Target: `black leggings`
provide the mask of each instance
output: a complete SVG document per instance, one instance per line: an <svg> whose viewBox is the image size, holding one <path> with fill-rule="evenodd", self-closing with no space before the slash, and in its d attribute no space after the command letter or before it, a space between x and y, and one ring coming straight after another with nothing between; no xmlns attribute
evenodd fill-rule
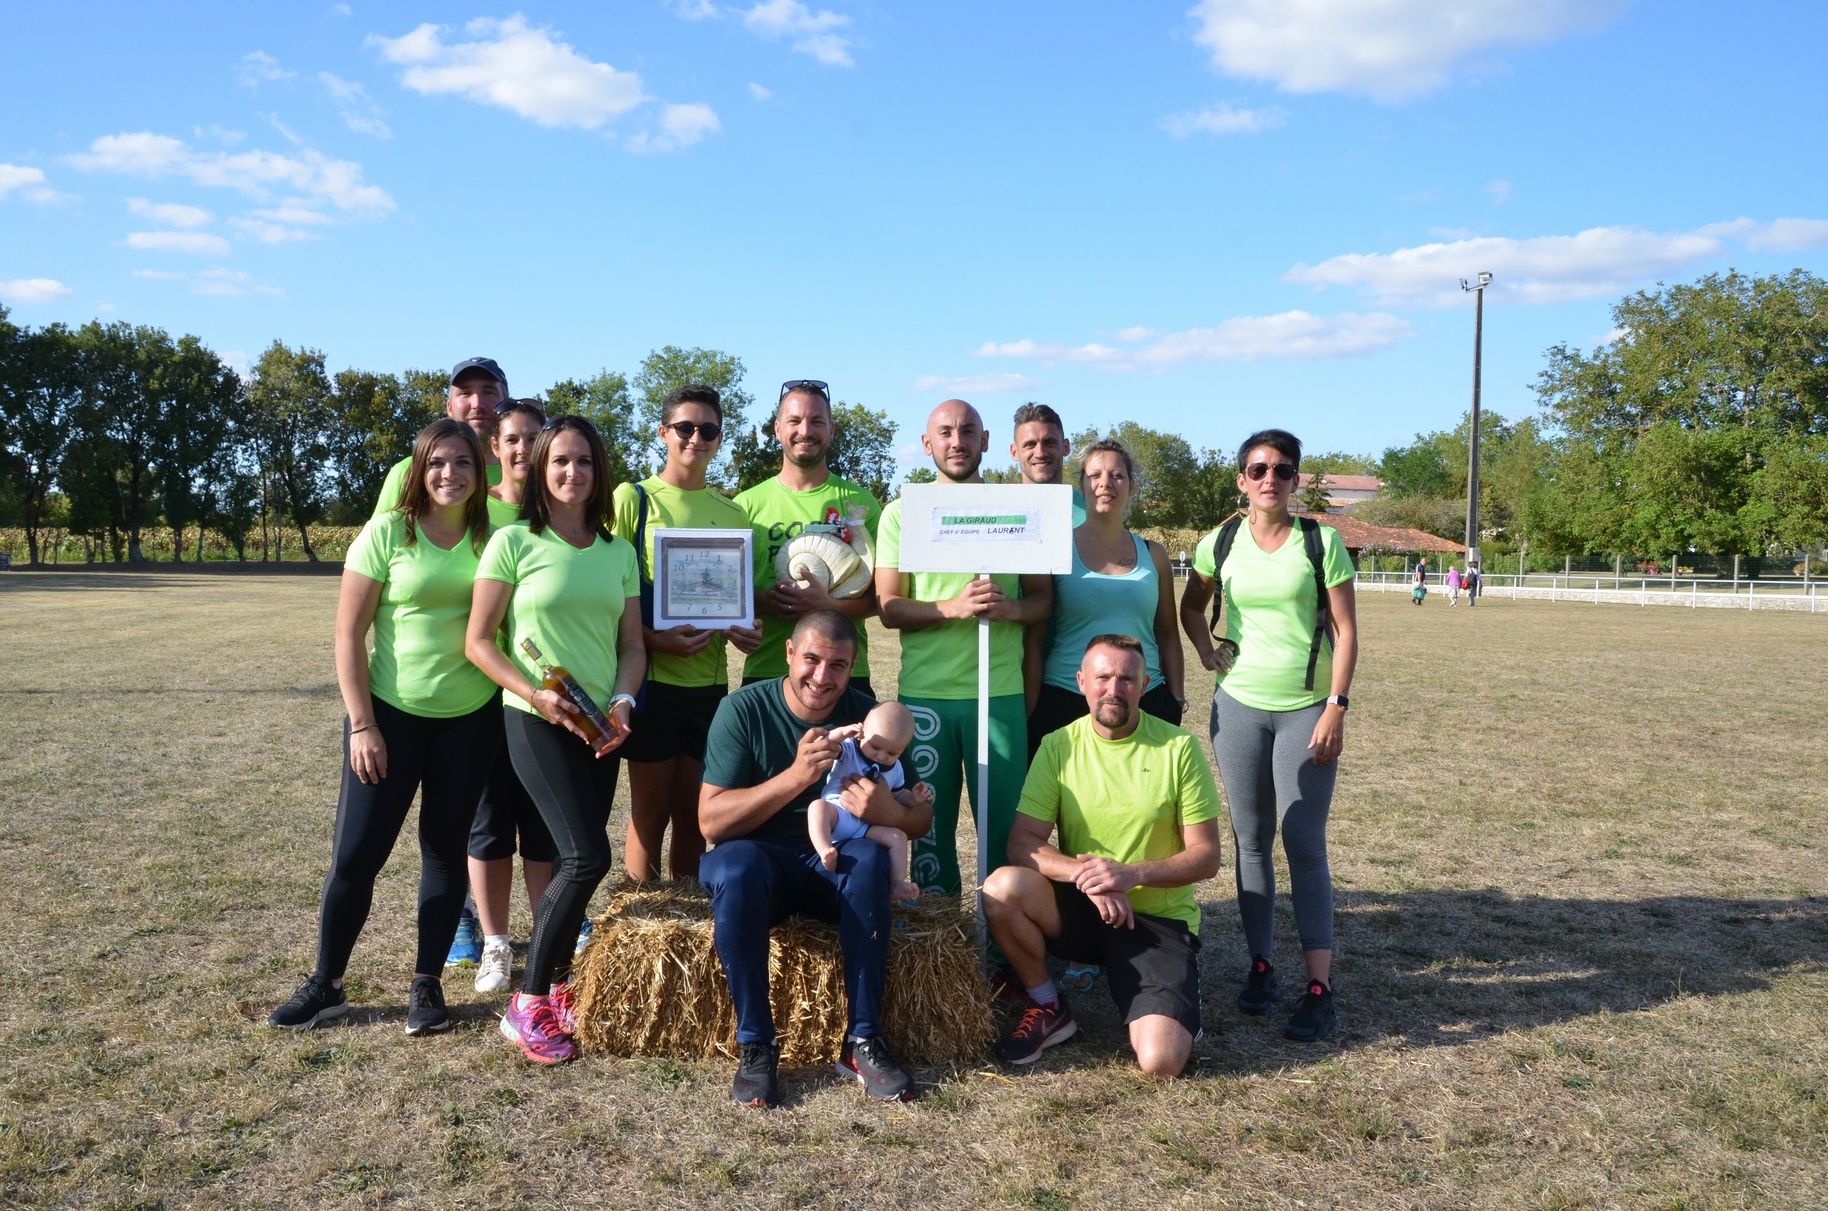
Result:
<svg viewBox="0 0 1828 1211"><path fill-rule="evenodd" d="M534 800L558 850L552 878L536 910L521 989L529 996L545 996L554 982L568 978L576 940L593 893L610 869L612 855L606 829L616 790L620 761L614 754L598 759L577 735L516 707L503 707L507 743L516 774Z"/></svg>
<svg viewBox="0 0 1828 1211"><path fill-rule="evenodd" d="M418 903L418 950L414 972L435 975L442 971L468 890L466 855L470 827L493 757L502 742L500 709L493 701L465 716L433 718L409 714L377 698L372 700L373 717L386 747L387 774L376 784L363 783L349 764L349 720L345 718L341 788L334 831L332 861L322 892L317 974L325 979L341 979L371 907L375 882L399 836L416 791L423 790L418 826L422 866Z"/></svg>

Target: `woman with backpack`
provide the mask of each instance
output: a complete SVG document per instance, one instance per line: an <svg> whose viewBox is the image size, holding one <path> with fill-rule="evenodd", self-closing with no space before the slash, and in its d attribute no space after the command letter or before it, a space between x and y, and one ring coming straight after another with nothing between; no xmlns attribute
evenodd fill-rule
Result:
<svg viewBox="0 0 1828 1211"><path fill-rule="evenodd" d="M1212 745L1230 809L1237 850L1236 873L1240 913L1252 960L1238 1006L1244 1014L1264 1015L1280 996L1272 963L1274 897L1273 842L1280 826L1291 875L1291 895L1308 977L1306 988L1283 1032L1290 1038L1317 1043L1337 1026L1329 975L1333 946L1333 897L1324 836L1357 654L1354 569L1336 530L1288 510L1302 451L1297 437L1273 428L1252 435L1239 449L1237 486L1249 506L1199 542L1181 607L1182 622L1205 666L1217 674L1210 727ZM1215 646L1204 612L1217 590L1223 601L1224 631Z"/></svg>

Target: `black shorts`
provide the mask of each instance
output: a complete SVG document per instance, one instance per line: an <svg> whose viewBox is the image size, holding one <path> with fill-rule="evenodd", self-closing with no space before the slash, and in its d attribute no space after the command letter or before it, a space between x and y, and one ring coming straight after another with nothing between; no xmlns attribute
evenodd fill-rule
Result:
<svg viewBox="0 0 1828 1211"><path fill-rule="evenodd" d="M469 834L468 856L479 861L491 861L512 857L518 851L524 861L553 862L557 856L556 845L535 804L522 785L504 744L491 769Z"/></svg>
<svg viewBox="0 0 1828 1211"><path fill-rule="evenodd" d="M661 762L682 754L702 763L704 758L708 733L719 705L729 692L726 685L689 687L651 681L646 684L643 709L633 715L631 734L617 752L625 760L640 762Z"/></svg>
<svg viewBox="0 0 1828 1211"><path fill-rule="evenodd" d="M874 693L870 680L866 675L862 677L852 677L849 681L848 685L862 694L873 699L877 697ZM772 681L780 679L773 677L744 677L741 685L745 687L762 681Z"/></svg>
<svg viewBox="0 0 1828 1211"><path fill-rule="evenodd" d="M1084 695L1052 685L1042 684L1035 709L1028 719L1028 741L1029 759L1032 764L1042 739L1048 734L1090 713ZM1164 682L1143 694L1140 704L1142 711L1180 727L1184 710Z"/></svg>
<svg viewBox="0 0 1828 1211"><path fill-rule="evenodd" d="M1052 882L1061 919L1061 934L1047 941L1047 951L1069 962L1102 965L1113 1000L1126 1025L1148 1015L1170 1016L1196 1037L1201 1031L1200 983L1197 956L1201 944L1183 921L1136 913L1133 929L1109 926L1089 897L1070 882Z"/></svg>

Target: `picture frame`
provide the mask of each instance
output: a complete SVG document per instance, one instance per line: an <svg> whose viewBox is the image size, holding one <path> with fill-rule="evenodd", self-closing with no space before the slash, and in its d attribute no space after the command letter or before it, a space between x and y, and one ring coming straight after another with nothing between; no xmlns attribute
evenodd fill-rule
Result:
<svg viewBox="0 0 1828 1211"><path fill-rule="evenodd" d="M664 527L649 530L653 543L654 599L654 629L664 631L684 624L703 630L723 630L732 627L754 628L753 533L751 529L704 529Z"/></svg>

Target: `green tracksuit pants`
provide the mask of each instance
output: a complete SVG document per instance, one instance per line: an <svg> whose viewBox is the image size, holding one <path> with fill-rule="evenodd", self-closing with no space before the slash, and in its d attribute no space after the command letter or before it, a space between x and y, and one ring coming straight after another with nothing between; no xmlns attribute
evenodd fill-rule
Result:
<svg viewBox="0 0 1828 1211"><path fill-rule="evenodd" d="M953 700L901 697L915 717L915 737L905 756L917 780L927 781L935 790L934 825L928 837L911 842L911 879L925 891L956 897L962 890L957 844L961 791L968 791L974 823L977 817L977 699ZM991 870L1007 864L1007 844L1027 771L1026 710L1022 694L990 698L990 763L987 861Z"/></svg>

